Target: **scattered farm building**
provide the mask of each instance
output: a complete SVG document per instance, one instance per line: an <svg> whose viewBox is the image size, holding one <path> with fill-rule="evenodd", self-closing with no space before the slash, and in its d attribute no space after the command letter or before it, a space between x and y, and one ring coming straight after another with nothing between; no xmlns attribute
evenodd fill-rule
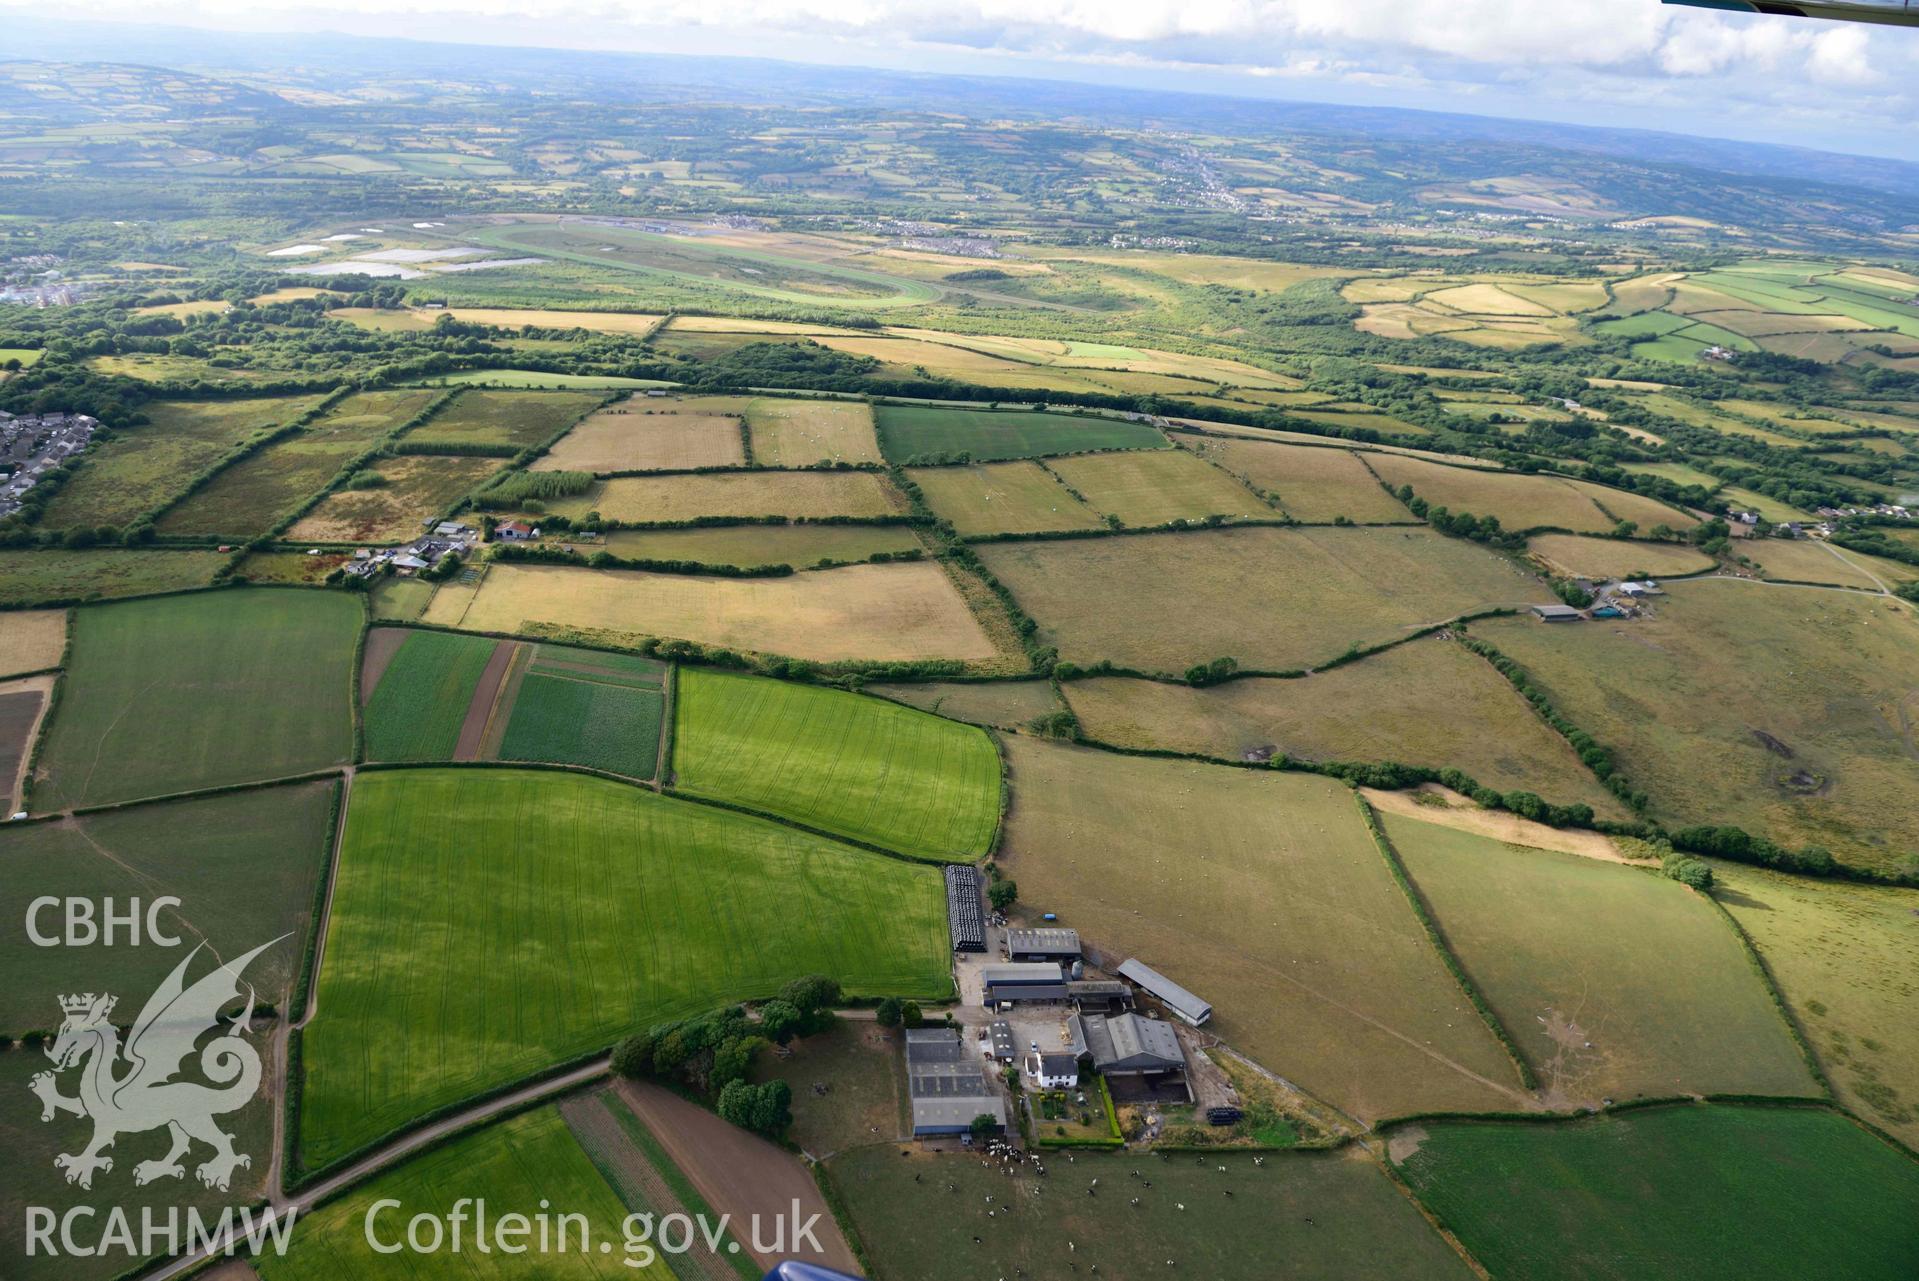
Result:
<svg viewBox="0 0 1919 1281"><path fill-rule="evenodd" d="M1069 998L1065 974L1057 963L1008 963L988 965L981 967L984 1001L989 1008L1018 1003L1043 1003L1064 1002Z"/></svg>
<svg viewBox="0 0 1919 1281"><path fill-rule="evenodd" d="M1111 1017L1096 1015L1073 1015L1069 1025L1075 1043L1084 1045L1093 1067L1103 1075L1134 1076L1184 1072L1185 1060L1175 1029L1165 1022L1129 1013Z"/></svg>
<svg viewBox="0 0 1919 1281"><path fill-rule="evenodd" d="M1081 1013L1118 1014L1131 1008L1133 1002L1132 989L1124 982L1107 979L1070 980L1067 984L1068 998Z"/></svg>
<svg viewBox="0 0 1919 1281"><path fill-rule="evenodd" d="M985 952L986 938L982 901L981 877L976 868L960 865L947 865L945 875L951 944L955 952Z"/></svg>
<svg viewBox="0 0 1919 1281"><path fill-rule="evenodd" d="M905 1050L914 1137L934 1138L968 1133L976 1117L987 1114L1003 1130L1008 1119L1003 1096L987 1077L983 1064L964 1044L957 1029L941 1028L907 1029Z"/></svg>
<svg viewBox="0 0 1919 1281"><path fill-rule="evenodd" d="M1581 621L1584 616L1575 608L1561 604L1552 604L1548 605L1533 605L1531 611L1539 620L1550 623L1571 622Z"/></svg>
<svg viewBox="0 0 1919 1281"><path fill-rule="evenodd" d="M1120 976L1159 1001L1178 1017L1192 1026L1201 1026L1211 1018L1213 1011L1211 1005L1137 959L1129 959L1122 964L1117 971Z"/></svg>
<svg viewBox="0 0 1919 1281"><path fill-rule="evenodd" d="M1080 958L1081 946L1077 931L1069 928L1049 928L1010 929L1005 937L1008 959L1015 962L1070 962Z"/></svg>

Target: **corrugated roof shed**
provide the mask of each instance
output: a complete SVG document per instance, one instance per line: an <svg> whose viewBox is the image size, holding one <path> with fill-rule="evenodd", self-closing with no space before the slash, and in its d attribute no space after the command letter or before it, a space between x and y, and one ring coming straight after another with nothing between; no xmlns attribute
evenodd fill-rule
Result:
<svg viewBox="0 0 1919 1281"><path fill-rule="evenodd" d="M1196 1026L1202 1024L1212 1016L1212 1007L1182 986L1157 972L1137 959L1129 959L1120 966L1117 973L1158 999L1182 1019Z"/></svg>

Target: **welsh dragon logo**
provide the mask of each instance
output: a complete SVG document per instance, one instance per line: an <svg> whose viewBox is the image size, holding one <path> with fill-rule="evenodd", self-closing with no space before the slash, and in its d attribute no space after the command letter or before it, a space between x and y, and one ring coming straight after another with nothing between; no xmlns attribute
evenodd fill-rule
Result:
<svg viewBox="0 0 1919 1281"><path fill-rule="evenodd" d="M90 1189L95 1172L111 1172L114 1160L104 1154L120 1136L166 1127L171 1139L166 1155L138 1163L133 1170L136 1185L185 1176L182 1160L196 1140L212 1147L213 1155L195 1169L205 1186L226 1192L235 1169L250 1166L251 1158L234 1150L233 1137L219 1128L214 1118L244 1106L257 1092L263 1072L258 1052L244 1038L258 994L239 977L249 963L279 939L275 939L187 984L186 971L205 944L196 947L154 991L131 1026L124 1047L109 1017L118 999L109 994L61 996L64 1020L47 1054L56 1068L36 1074L28 1086L43 1104L41 1120L50 1121L63 1112L92 1119L95 1131L83 1150L53 1158L68 1182ZM199 1068L211 1085L176 1078L205 1035L221 1026L220 1010L239 997L244 986L247 1006L241 1016L198 1051ZM84 1061L76 1097L59 1094L56 1076Z"/></svg>

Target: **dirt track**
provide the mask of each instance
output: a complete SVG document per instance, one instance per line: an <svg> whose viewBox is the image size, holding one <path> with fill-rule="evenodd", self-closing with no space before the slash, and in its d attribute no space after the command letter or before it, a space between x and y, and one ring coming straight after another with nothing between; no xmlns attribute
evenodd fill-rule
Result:
<svg viewBox="0 0 1919 1281"><path fill-rule="evenodd" d="M1469 832L1508 843L1562 852L1615 863L1636 862L1625 857L1606 835L1593 831L1553 828L1507 812L1482 810L1457 794L1432 785L1420 790L1438 794L1450 803L1450 808L1420 804L1410 792L1387 792L1365 787L1360 792L1377 809Z"/></svg>
<svg viewBox="0 0 1919 1281"><path fill-rule="evenodd" d="M488 729L501 687L517 647L513 641L498 641L471 697L453 755L455 761L472 761L481 759Z"/></svg>
<svg viewBox="0 0 1919 1281"><path fill-rule="evenodd" d="M409 634L406 629L387 627L375 627L368 632L363 650L360 678L360 697L362 706L366 705L392 659Z"/></svg>
<svg viewBox="0 0 1919 1281"><path fill-rule="evenodd" d="M736 1226L735 1236L764 1269L789 1257L819 1263L855 1275L864 1275L809 1171L796 1156L721 1120L718 1116L658 1086L642 1081L621 1081L616 1088L716 1212L730 1214ZM813 1231L823 1250L769 1255L756 1249L750 1228L743 1221L756 1214L767 1226L762 1233L770 1238L775 1217L791 1225L792 1208L797 1203L801 1221L816 1213L820 1216Z"/></svg>

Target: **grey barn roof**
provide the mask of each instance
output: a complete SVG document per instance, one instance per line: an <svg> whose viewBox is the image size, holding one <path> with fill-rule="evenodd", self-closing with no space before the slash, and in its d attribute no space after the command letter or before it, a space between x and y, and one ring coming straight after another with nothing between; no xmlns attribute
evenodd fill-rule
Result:
<svg viewBox="0 0 1919 1281"><path fill-rule="evenodd" d="M989 964L981 966L981 981L987 985L1009 986L1024 984L1062 984L1065 980L1065 974L1057 962L1034 962L1030 963L1005 963Z"/></svg>
<svg viewBox="0 0 1919 1281"><path fill-rule="evenodd" d="M1158 999L1170 1009L1195 1025L1203 1023L1212 1016L1212 1007L1185 988L1162 975L1137 959L1129 959L1119 967L1117 973Z"/></svg>
<svg viewBox="0 0 1919 1281"><path fill-rule="evenodd" d="M906 1059L915 1135L955 1133L968 1129L975 1118L982 1114L991 1115L1002 1128L1008 1122L1002 1095L988 1082L982 1061L969 1050L957 1030L945 1028L907 1029L906 1034Z"/></svg>
<svg viewBox="0 0 1919 1281"><path fill-rule="evenodd" d="M1008 953L1015 956L1034 955L1076 958L1080 955L1081 945L1077 931L1073 929L1048 927L1015 929L1007 931L1006 942Z"/></svg>
<svg viewBox="0 0 1919 1281"><path fill-rule="evenodd" d="M1050 984L987 984L984 990L986 1002L990 1004L1025 1001L1040 1002L1064 1002L1068 997L1067 985L1062 982Z"/></svg>
<svg viewBox="0 0 1919 1281"><path fill-rule="evenodd" d="M1129 1013L1109 1018L1096 1015L1074 1016L1073 1034L1076 1041L1083 1041L1096 1069L1104 1073L1124 1074L1177 1070L1184 1067L1185 1060L1174 1028L1161 1021L1148 1019Z"/></svg>

